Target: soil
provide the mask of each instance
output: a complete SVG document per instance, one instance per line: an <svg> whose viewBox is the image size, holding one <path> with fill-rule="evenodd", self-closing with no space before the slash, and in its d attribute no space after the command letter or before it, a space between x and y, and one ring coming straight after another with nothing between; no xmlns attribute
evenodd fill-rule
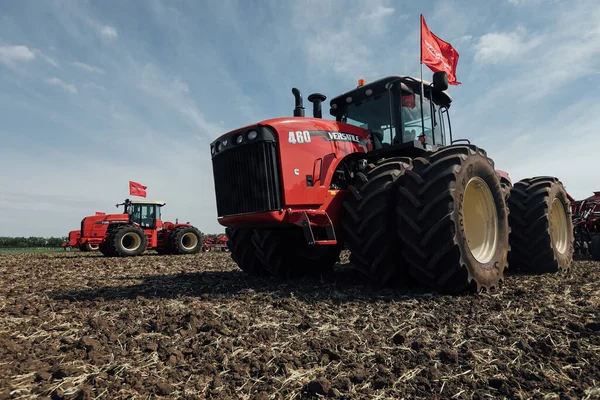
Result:
<svg viewBox="0 0 600 400"><path fill-rule="evenodd" d="M422 291L368 286L343 260L332 275L284 282L274 278L251 278L239 270L227 253L211 252L181 256L148 255L125 259L105 258L98 254L40 254L0 256L0 399L16 398L91 399L146 398L184 398L296 399L321 398L352 399L376 398L457 399L509 398L514 399L600 399L600 263L576 261L571 272L538 276L508 275L499 291L477 295L444 296Z"/></svg>

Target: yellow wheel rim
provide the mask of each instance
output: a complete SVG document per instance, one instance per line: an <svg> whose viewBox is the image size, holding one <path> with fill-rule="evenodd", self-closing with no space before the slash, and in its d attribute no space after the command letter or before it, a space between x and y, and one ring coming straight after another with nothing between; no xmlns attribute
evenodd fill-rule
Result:
<svg viewBox="0 0 600 400"><path fill-rule="evenodd" d="M464 226L464 230L469 250L473 256L478 262L483 264L489 262L492 258L496 250L498 238L498 218L492 194L487 184L480 177L474 177L469 180L465 192L463 205L464 215L463 220Z"/></svg>
<svg viewBox="0 0 600 400"><path fill-rule="evenodd" d="M122 247L129 251L134 251L138 249L141 245L141 238L137 233L131 232L127 232L121 239L121 243Z"/></svg>
<svg viewBox="0 0 600 400"><path fill-rule="evenodd" d="M198 239L196 235L192 232L188 232L183 235L181 239L181 245L184 249L189 250L191 250L197 247L198 243Z"/></svg>
<svg viewBox="0 0 600 400"><path fill-rule="evenodd" d="M563 203L556 197L552 202L551 209L551 236L554 247L560 254L564 254L568 246L568 224L567 215Z"/></svg>

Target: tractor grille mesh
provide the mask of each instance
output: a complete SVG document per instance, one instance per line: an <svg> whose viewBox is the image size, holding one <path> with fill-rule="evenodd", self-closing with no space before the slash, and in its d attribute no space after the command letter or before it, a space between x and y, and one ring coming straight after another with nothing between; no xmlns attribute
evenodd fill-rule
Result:
<svg viewBox="0 0 600 400"><path fill-rule="evenodd" d="M270 142L260 142L238 146L223 152L213 157L213 173L215 182L216 198L218 216L225 216L250 213L258 213L279 210L281 206L279 175L277 166L276 143Z"/></svg>

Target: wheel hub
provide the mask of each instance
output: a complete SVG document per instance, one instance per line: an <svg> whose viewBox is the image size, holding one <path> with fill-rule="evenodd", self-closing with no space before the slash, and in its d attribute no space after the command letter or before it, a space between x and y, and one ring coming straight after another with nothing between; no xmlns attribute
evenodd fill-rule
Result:
<svg viewBox="0 0 600 400"><path fill-rule="evenodd" d="M193 233L192 232L188 232L183 235L181 239L181 246L187 250L191 250L195 248L198 244L198 240L197 236Z"/></svg>
<svg viewBox="0 0 600 400"><path fill-rule="evenodd" d="M556 198L552 201L551 222L551 236L554 247L560 254L564 254L567 249L568 243L568 225L567 216L563 205L560 199Z"/></svg>
<svg viewBox="0 0 600 400"><path fill-rule="evenodd" d="M141 239L139 235L133 232L127 232L121 239L121 244L125 249L129 251L133 251L137 249L141 246Z"/></svg>
<svg viewBox="0 0 600 400"><path fill-rule="evenodd" d="M464 230L469 250L473 256L478 262L483 264L489 262L492 258L496 250L498 239L498 216L491 191L485 181L478 177L473 177L469 181L465 190L463 205L464 214L463 216Z"/></svg>

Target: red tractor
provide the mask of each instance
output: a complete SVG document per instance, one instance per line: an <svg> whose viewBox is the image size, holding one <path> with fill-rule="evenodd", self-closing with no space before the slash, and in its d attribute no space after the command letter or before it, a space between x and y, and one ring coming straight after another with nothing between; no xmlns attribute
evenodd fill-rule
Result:
<svg viewBox="0 0 600 400"><path fill-rule="evenodd" d="M210 144L219 224L226 227L232 257L241 269L251 274L289 276L308 273L320 273L332 268L344 246L350 251L350 263L367 277L379 283L401 280L419 283L441 292L478 291L498 286L508 265L515 270L551 272L571 268L573 255L573 231L570 204L562 183L555 177L532 177L512 184L506 173L495 170L494 162L484 150L464 139L453 139L448 109L451 103L446 72L436 72L431 83L407 76L390 76L366 84L360 79L359 86L330 100L330 113L336 120L322 119L321 103L327 98L318 92L307 97L313 104L313 118L305 117L300 90L293 88L295 104L294 117L270 119L225 133Z"/></svg>
<svg viewBox="0 0 600 400"><path fill-rule="evenodd" d="M202 234L198 229L188 223L184 224L161 221L161 208L167 203L160 201L138 200L125 200L125 202L115 206L125 206L122 214L105 214L85 217L82 221L79 241L82 246L97 246L102 254L106 256L138 256L148 249L156 250L160 254L195 254L201 250Z"/></svg>
<svg viewBox="0 0 600 400"><path fill-rule="evenodd" d="M207 252L213 249L219 249L223 252L229 251L227 244L229 238L225 235L220 235L216 237L208 237L204 239L202 249L203 252Z"/></svg>

